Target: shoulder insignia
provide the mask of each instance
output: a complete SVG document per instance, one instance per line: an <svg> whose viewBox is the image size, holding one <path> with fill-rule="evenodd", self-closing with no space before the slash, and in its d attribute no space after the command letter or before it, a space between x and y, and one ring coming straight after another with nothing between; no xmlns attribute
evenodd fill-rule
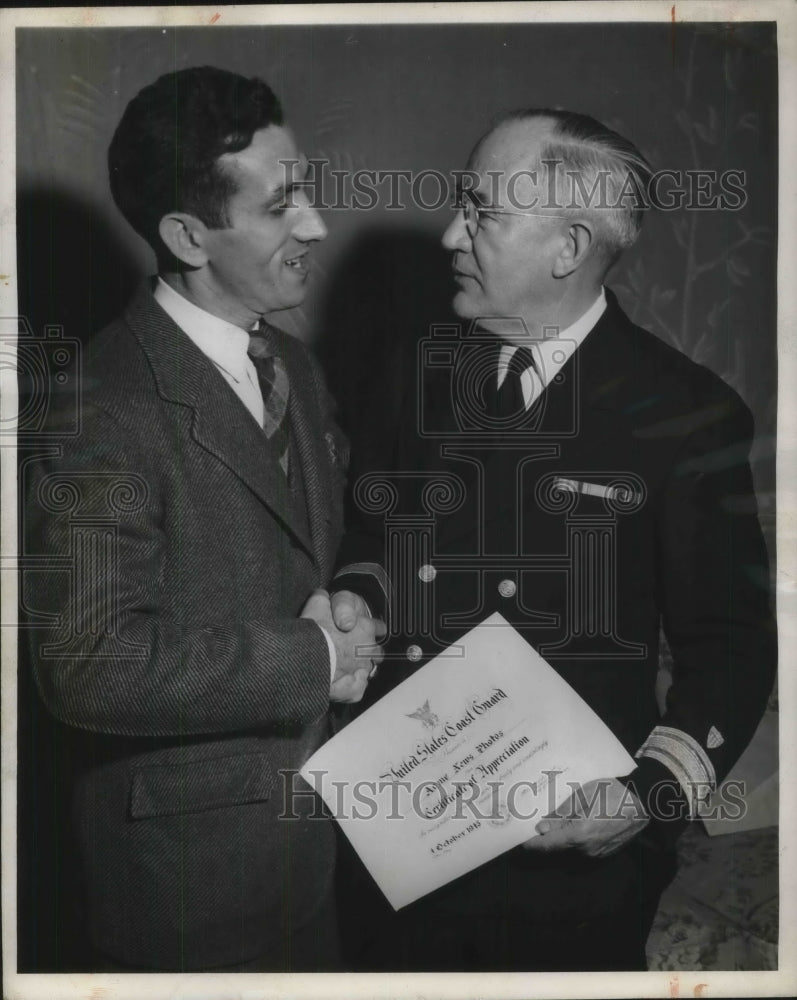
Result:
<svg viewBox="0 0 797 1000"><path fill-rule="evenodd" d="M706 744L709 749L715 749L723 745L725 741L723 737L716 727L712 726L708 734Z"/></svg>

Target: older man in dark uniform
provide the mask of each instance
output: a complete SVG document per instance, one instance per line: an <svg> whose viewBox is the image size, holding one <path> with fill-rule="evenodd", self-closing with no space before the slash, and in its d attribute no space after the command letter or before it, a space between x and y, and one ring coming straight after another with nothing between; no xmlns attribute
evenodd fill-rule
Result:
<svg viewBox="0 0 797 1000"><path fill-rule="evenodd" d="M718 377L630 322L603 281L609 268L638 235L651 169L632 144L585 115L534 109L506 117L476 145L464 178L461 209L444 235L457 286L453 304L467 330L434 329L420 353L424 368L421 397L410 414L418 433L405 433L399 446L396 517L388 517L389 551L403 554L391 569L399 596L392 610L393 656L404 656L405 670L383 665L375 692L419 666L493 612L500 612L591 706L637 760L630 775L608 775L557 815L530 826L528 842L404 910L357 955L362 968L560 970L645 969L645 943L659 895L674 871L674 840L749 742L772 686L777 648L768 595L768 569L748 460L753 427L748 407ZM660 627L673 653L673 680L662 716L655 695Z"/></svg>

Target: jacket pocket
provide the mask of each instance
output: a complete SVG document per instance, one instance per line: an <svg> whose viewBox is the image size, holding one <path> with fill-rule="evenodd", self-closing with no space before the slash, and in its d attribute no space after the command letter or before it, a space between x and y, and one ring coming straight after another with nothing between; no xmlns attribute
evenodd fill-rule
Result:
<svg viewBox="0 0 797 1000"><path fill-rule="evenodd" d="M182 764L137 767L132 774L130 807L132 819L197 812L267 800L273 790L275 775L267 757L262 753L201 759Z"/></svg>

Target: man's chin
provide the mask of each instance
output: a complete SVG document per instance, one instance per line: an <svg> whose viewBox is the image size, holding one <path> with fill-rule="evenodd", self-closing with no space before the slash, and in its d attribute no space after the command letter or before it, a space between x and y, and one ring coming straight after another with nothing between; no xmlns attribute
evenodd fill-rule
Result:
<svg viewBox="0 0 797 1000"><path fill-rule="evenodd" d="M458 317L465 319L473 319L480 315L478 303L474 301L473 297L463 290L459 290L455 294L452 301L452 309Z"/></svg>
<svg viewBox="0 0 797 1000"><path fill-rule="evenodd" d="M266 314L280 312L292 309L301 305L304 301L305 295L299 296L283 296L278 300L274 301L265 312Z"/></svg>

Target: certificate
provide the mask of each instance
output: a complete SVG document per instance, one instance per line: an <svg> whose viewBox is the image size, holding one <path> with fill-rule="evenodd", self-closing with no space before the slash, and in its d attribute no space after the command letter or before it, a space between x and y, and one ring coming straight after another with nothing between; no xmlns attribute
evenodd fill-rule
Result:
<svg viewBox="0 0 797 1000"><path fill-rule="evenodd" d="M316 752L300 771L303 777L320 795L392 906L398 909L535 836L535 823L571 796L575 785L630 773L635 763L614 735L584 701L500 614L494 614L393 690Z"/></svg>

